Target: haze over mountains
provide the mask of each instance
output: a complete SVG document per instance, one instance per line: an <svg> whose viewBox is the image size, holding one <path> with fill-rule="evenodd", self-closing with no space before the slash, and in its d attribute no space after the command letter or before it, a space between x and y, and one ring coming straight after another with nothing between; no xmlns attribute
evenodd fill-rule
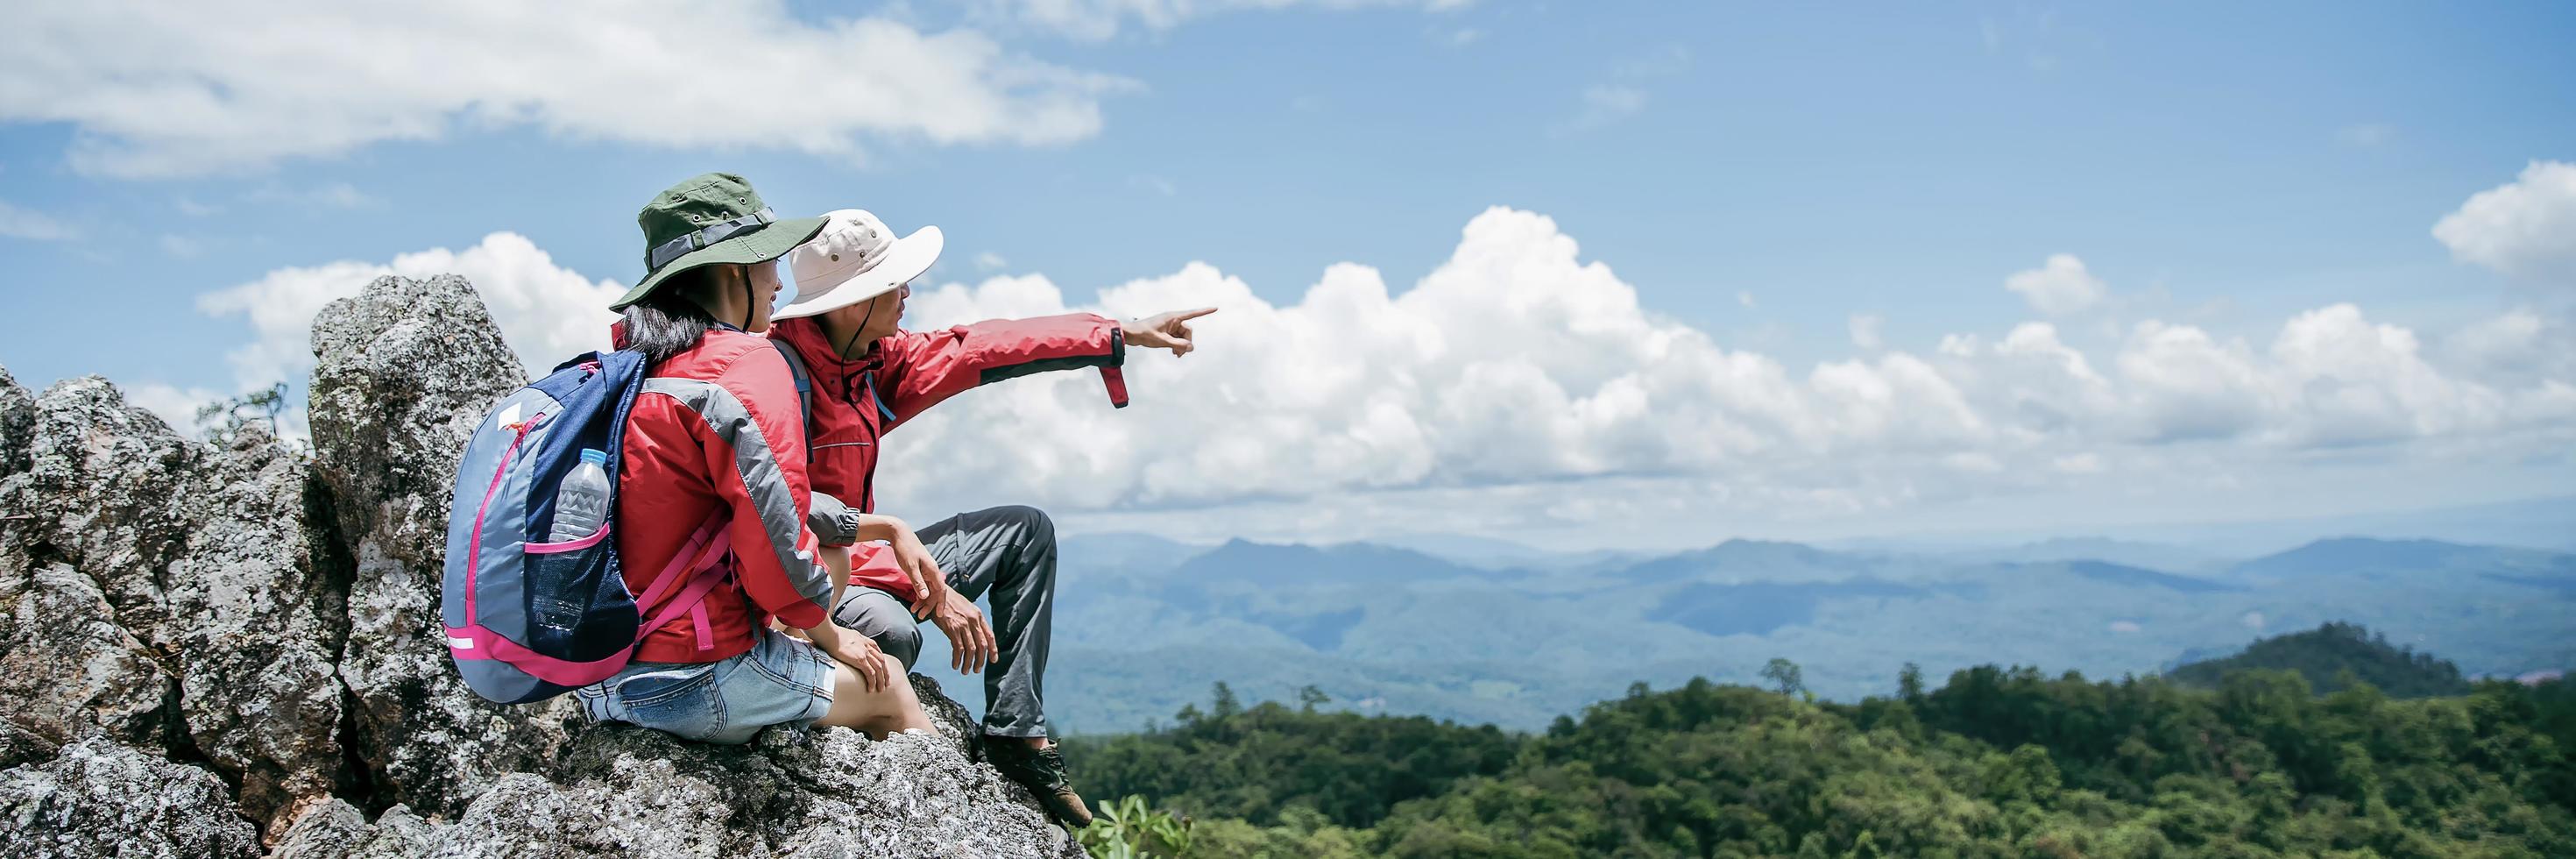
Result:
<svg viewBox="0 0 2576 859"><path fill-rule="evenodd" d="M1067 537L1048 698L1063 730L1091 733L1134 729L1169 716L1223 679L1247 700L1293 699L1293 689L1312 684L1333 697L1335 709L1429 715L1529 729L1642 681L1664 688L1694 676L1750 684L1773 656L1801 663L1809 689L1835 700L1889 692L1902 665L1917 662L1932 677L1977 663L2036 664L2098 676L2153 673L2183 657L2225 656L2258 637L2341 621L2365 624L2397 643L2444 654L2468 673L2509 675L2576 666L2576 552L2576 499L2555 499L2501 512L2485 527L2536 549L2382 535L2318 536L2281 550L2235 557L2209 545L2084 537L2012 545L1863 550L1745 539L1655 557L1522 550L1524 563L1506 563L1514 547L1504 541L1419 535L1388 545L1183 544L1132 533ZM923 669L944 664L944 642L932 635ZM2492 524L2509 519L2534 524L2519 531Z"/></svg>

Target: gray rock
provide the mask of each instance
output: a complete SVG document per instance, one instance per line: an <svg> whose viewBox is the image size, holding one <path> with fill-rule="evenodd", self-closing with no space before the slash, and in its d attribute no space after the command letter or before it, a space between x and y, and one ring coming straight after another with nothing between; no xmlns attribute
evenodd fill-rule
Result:
<svg viewBox="0 0 2576 859"><path fill-rule="evenodd" d="M298 800L328 795L335 787L344 756L338 738L344 694L334 670L346 624L342 585L329 581L305 524L310 466L302 456L264 441L264 434L246 433L242 444L211 455L188 509L196 524L168 577L166 639L173 641L180 672L182 717L193 742L221 772L239 781L244 808L262 819Z"/></svg>
<svg viewBox="0 0 2576 859"><path fill-rule="evenodd" d="M773 728L743 747L724 747L682 742L648 729L599 725L579 729L551 778L528 773L505 775L486 788L454 822L426 822L391 812L363 833L336 837L353 851L297 853L297 857L453 856L458 857L714 857L757 856L842 857L1080 857L1080 849L995 771L968 760L960 744L944 736L907 733L877 743L844 728L803 732Z"/></svg>
<svg viewBox="0 0 2576 859"><path fill-rule="evenodd" d="M114 622L115 613L95 581L69 565L55 561L33 570L0 571L0 699L9 702L4 718L21 731L53 746L100 735L130 744L158 746L164 739L168 720L163 707L175 693L175 678L152 655L146 645ZM22 742L22 755L35 748Z"/></svg>
<svg viewBox="0 0 2576 859"><path fill-rule="evenodd" d="M188 506L197 474L211 448L183 439L154 414L129 406L113 384L95 376L59 382L33 403L28 441L28 469L0 481L0 542L17 543L35 563L65 562L95 576L115 612L115 623L151 645L171 644L160 633L167 618L161 588L192 527Z"/></svg>
<svg viewBox="0 0 2576 859"><path fill-rule="evenodd" d="M342 764L337 735L342 693L333 671L344 626L341 593L318 568L305 520L310 467L303 458L250 431L228 450L181 438L156 417L133 408L104 380L84 379L60 384L30 405L29 470L1 481L0 591L24 590L37 598L10 615L0 665L55 660L70 668L0 676L0 687L71 680L31 699L58 716L28 729L61 742L86 733L63 721L64 707L87 711L94 726L122 739L186 749L240 784L245 807L262 816L300 797L328 795ZM130 676L91 678L92 673L130 670ZM86 603L77 593L91 590L103 599ZM107 707L102 696L127 698Z"/></svg>
<svg viewBox="0 0 2576 859"><path fill-rule="evenodd" d="M59 744L8 721L0 721L0 771L28 763L39 763L51 759L57 752Z"/></svg>
<svg viewBox="0 0 2576 859"><path fill-rule="evenodd" d="M175 763L99 738L65 746L52 762L0 771L0 844L8 845L11 856L69 859L245 859L261 855L256 829L234 811L229 789L222 780L204 769Z"/></svg>
<svg viewBox="0 0 2576 859"><path fill-rule="evenodd" d="M551 757L564 738L561 719L573 713L568 702L514 708L483 702L461 683L445 650L438 612L448 501L458 459L472 428L494 401L527 383L523 371L469 284L454 275L427 279L379 278L354 298L334 301L319 316L312 338L318 360L309 394L317 471L326 488L338 535L354 556L355 573L347 599L349 631L338 668L355 707L355 742L378 787L414 808L452 815L503 775L535 768Z"/></svg>
<svg viewBox="0 0 2576 859"><path fill-rule="evenodd" d="M266 859L345 859L371 835L370 826L361 810L334 796L309 804L291 820L269 853Z"/></svg>
<svg viewBox="0 0 2576 859"><path fill-rule="evenodd" d="M0 477L25 470L34 414L32 397L20 387L4 366L0 366Z"/></svg>

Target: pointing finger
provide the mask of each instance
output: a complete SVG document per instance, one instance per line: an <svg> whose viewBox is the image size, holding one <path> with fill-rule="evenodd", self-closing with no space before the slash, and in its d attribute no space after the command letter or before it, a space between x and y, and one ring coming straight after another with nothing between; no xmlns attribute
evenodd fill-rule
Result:
<svg viewBox="0 0 2576 859"><path fill-rule="evenodd" d="M1183 312L1176 316L1176 321L1184 321L1215 313L1220 308L1209 306Z"/></svg>

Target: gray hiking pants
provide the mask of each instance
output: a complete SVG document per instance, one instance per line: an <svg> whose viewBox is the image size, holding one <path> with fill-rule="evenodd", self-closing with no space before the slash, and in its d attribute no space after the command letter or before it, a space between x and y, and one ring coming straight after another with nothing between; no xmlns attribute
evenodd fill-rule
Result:
<svg viewBox="0 0 2576 859"><path fill-rule="evenodd" d="M1048 653L1050 623L1057 568L1056 538L1051 521L1041 510L1024 506L1003 506L954 516L917 531L952 589L972 600L991 592L989 621L998 645L998 658L985 668L986 711L982 727L989 736L1038 737L1048 733L1042 710L1042 681ZM834 614L836 623L873 639L882 650L912 667L923 643L921 627L911 614L908 602L882 590L857 585L847 589Z"/></svg>

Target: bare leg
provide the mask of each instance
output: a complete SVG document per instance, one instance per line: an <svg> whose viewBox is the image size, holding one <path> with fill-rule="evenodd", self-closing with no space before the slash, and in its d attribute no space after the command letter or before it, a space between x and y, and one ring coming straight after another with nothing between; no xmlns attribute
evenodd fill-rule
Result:
<svg viewBox="0 0 2576 859"><path fill-rule="evenodd" d="M874 739L882 739L892 732L916 729L935 732L936 728L920 705L901 662L885 655L889 677L894 678L889 688L880 692L869 692L857 672L846 664L835 663L833 697L829 710L816 724L847 727L862 731Z"/></svg>

